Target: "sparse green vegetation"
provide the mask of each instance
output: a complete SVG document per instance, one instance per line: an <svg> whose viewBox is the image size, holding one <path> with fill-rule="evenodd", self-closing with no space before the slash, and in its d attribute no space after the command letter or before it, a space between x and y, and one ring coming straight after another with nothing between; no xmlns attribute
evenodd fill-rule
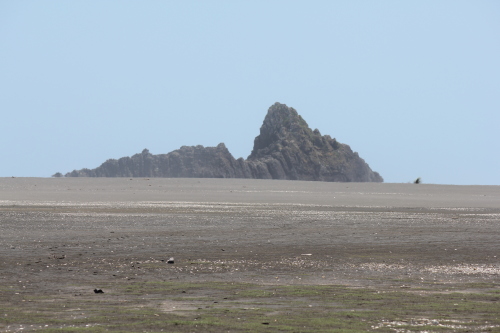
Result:
<svg viewBox="0 0 500 333"><path fill-rule="evenodd" d="M500 304L497 296L498 286L491 284L477 284L475 293L461 292L445 293L436 285L433 290L382 290L332 285L262 285L243 283L199 282L195 283L175 282L158 282L133 283L108 286L113 292L98 298L92 297L69 297L57 299L50 303L40 299L34 299L25 306L5 306L0 310L5 314L0 321L1 328L12 325L36 327L40 332L76 331L157 331L184 332L199 331L212 332L229 330L243 332L259 331L265 327L274 331L337 332L390 331L391 324L407 331L464 331L487 327L492 331L500 330ZM472 287L465 284L457 287Z"/></svg>

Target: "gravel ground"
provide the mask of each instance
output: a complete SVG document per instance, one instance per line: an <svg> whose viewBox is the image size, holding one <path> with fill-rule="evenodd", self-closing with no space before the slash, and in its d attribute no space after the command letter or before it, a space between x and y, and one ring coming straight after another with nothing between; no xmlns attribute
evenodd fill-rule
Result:
<svg viewBox="0 0 500 333"><path fill-rule="evenodd" d="M368 183L330 183L287 181L219 179L176 179L0 178L0 283L1 301L4 306L21 306L25 293L51 299L50 295L74 297L93 293L93 288L112 288L113 284L155 281L254 283L262 285L338 285L392 289L421 287L432 283L450 286L467 283L500 283L500 186L462 186ZM0 330L15 331L15 325L0 323ZM194 304L184 304L181 308L190 309ZM164 304L164 312L173 310ZM167 263L173 256L174 264Z"/></svg>

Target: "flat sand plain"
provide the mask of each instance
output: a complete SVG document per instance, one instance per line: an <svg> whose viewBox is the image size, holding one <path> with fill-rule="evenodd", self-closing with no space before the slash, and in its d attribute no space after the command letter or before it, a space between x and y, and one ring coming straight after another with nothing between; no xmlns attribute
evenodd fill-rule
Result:
<svg viewBox="0 0 500 333"><path fill-rule="evenodd" d="M332 331L500 331L500 186L457 186L422 184L351 183L224 179L104 178L0 178L0 331L66 331L86 329L92 331L286 331L301 332ZM102 294L93 293L95 288L104 290Z"/></svg>

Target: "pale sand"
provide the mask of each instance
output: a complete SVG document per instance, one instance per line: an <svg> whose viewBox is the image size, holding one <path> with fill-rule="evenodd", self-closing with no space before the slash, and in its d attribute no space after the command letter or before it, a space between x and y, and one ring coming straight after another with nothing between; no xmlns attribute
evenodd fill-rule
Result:
<svg viewBox="0 0 500 333"><path fill-rule="evenodd" d="M2 178L0 182L1 242L3 259L28 258L33 256L48 257L54 252L62 252L78 266L78 260L94 253L98 256L168 259L172 255L180 261L188 259L263 260L271 255L274 261L311 253L307 260L332 258L347 264L360 261L371 263L406 261L410 264L420 264L430 260L433 264L450 265L457 259L465 264L498 264L500 227L500 186L453 186L418 184L344 183L229 179L85 178ZM95 242L99 245L91 251L83 249Z"/></svg>

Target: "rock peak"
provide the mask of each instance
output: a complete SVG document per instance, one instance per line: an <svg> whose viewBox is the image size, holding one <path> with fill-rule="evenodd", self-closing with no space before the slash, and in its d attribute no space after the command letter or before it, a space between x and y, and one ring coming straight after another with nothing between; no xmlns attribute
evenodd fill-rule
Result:
<svg viewBox="0 0 500 333"><path fill-rule="evenodd" d="M270 148L274 145L278 144L282 141L287 140L293 140L302 135L310 135L312 132L308 125L297 112L294 108L288 107L287 105L276 102L275 104L270 107L261 127L259 136L256 137L254 141L254 147L249 157L250 158L254 158L261 155L261 150Z"/></svg>

